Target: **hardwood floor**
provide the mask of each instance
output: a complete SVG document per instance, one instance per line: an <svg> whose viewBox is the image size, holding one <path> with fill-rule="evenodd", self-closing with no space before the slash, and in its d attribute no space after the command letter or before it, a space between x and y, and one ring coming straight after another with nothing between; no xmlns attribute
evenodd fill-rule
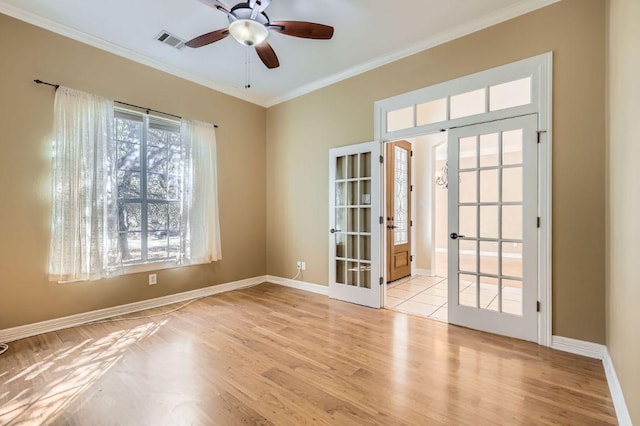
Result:
<svg viewBox="0 0 640 426"><path fill-rule="evenodd" d="M264 283L258 287L217 295L196 301L178 312L148 319L89 325L13 342L8 353L0 357L0 424L121 425L222 424L334 424L424 425L433 424L615 424L616 420L601 362L552 350L534 344L478 332L388 310L376 310L331 300L327 297ZM166 311L166 307L144 312L148 314Z"/></svg>

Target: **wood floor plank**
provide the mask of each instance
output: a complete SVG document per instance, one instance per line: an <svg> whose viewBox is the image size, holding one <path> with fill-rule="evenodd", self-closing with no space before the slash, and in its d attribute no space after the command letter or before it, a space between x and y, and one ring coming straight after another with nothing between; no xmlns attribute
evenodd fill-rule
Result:
<svg viewBox="0 0 640 426"><path fill-rule="evenodd" d="M527 342L479 332L389 310L376 310L328 299L323 296L269 284L197 300L177 312L151 318L102 323L67 329L14 342L0 360L0 425L39 424L82 425L151 424L156 425L189 424L325 425L550 424L617 424L603 369L599 361L556 351ZM176 305L130 315L136 317L167 311Z"/></svg>

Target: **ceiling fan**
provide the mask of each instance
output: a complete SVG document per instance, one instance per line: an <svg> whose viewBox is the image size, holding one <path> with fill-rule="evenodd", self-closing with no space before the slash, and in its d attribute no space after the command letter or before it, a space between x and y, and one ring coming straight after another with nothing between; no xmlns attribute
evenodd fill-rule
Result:
<svg viewBox="0 0 640 426"><path fill-rule="evenodd" d="M231 8L216 0L198 0L203 3L216 9L226 14L230 23L229 27L204 34L187 42L186 46L193 48L201 47L223 39L230 35L241 44L255 47L258 55L267 68L271 69L279 67L279 60L274 50L266 40L272 31L295 37L326 40L332 38L334 31L333 27L316 23L299 21L278 21L272 22L264 12L272 0L251 0L239 3Z"/></svg>

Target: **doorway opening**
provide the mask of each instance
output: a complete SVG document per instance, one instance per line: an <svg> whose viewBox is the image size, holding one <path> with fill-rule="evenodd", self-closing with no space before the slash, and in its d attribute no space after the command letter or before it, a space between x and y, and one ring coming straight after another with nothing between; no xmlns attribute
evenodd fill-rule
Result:
<svg viewBox="0 0 640 426"><path fill-rule="evenodd" d="M447 232L447 131L430 134L386 143L386 204L387 271L387 296L385 300L385 308L446 322L448 317L447 246L448 241ZM407 150L408 156L401 155L403 148ZM403 216L406 208L407 217ZM407 261L405 266L405 252ZM398 222L398 213L401 217Z"/></svg>
<svg viewBox="0 0 640 426"><path fill-rule="evenodd" d="M551 52L376 102L374 110L374 141L330 149L329 154L329 297L376 308L387 305L387 287L400 289L401 280L421 275L432 282L422 284L423 290L439 288L440 297L446 296L446 303L437 307L449 323L551 345L551 100L552 56ZM448 244L446 249L431 238L413 237L420 225L412 222L411 211L422 206L407 198L399 212L387 213L387 191L385 167L386 147L391 141L407 141L413 149L421 144L415 140L430 133L446 139L448 172L447 211ZM399 245L408 243L410 247L393 252L399 274L393 276L388 267L388 242L397 237ZM431 269L427 269L417 252L416 238L431 243ZM411 194L411 153L399 179L407 194ZM446 277L440 277L444 264L436 258L447 259ZM431 178L435 180L435 165L431 164ZM418 289L408 293L424 293Z"/></svg>

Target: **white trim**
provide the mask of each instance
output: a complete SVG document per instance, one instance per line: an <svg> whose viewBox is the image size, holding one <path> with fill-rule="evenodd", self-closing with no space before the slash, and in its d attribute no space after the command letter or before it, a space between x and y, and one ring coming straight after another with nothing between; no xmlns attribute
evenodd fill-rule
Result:
<svg viewBox="0 0 640 426"><path fill-rule="evenodd" d="M380 56L375 59L353 67L330 76L322 78L293 90L283 95L275 97L265 103L267 108L347 79L379 67L440 45L509 20L557 2L560 0L523 0L493 13L479 17L479 18L429 37L401 50L386 55Z"/></svg>
<svg viewBox="0 0 640 426"><path fill-rule="evenodd" d="M431 276L433 276L432 271L430 270L425 269L415 268L412 275Z"/></svg>
<svg viewBox="0 0 640 426"><path fill-rule="evenodd" d="M82 325L87 323L167 305L249 287L266 282L268 276L258 276L251 278L212 286L208 287L147 300L92 311L54 319L16 327L0 330L0 342L9 342L37 335Z"/></svg>
<svg viewBox="0 0 640 426"><path fill-rule="evenodd" d="M607 347L604 345L553 335L551 341L551 348L562 351L584 356L591 358L602 360L604 370L614 406L618 423L622 426L632 426L632 421L624 397L620 383Z"/></svg>
<svg viewBox="0 0 640 426"><path fill-rule="evenodd" d="M546 93L540 95L539 131L542 131L538 150L539 174L538 190L539 194L538 207L541 220L539 235L538 260L539 264L538 277L539 283L538 292L538 299L541 303L539 317L538 344L550 347L552 338L552 306L553 302L552 291L552 186L552 140L553 128L552 124L553 114L553 53L546 53L547 60L541 76L541 91L546 87Z"/></svg>
<svg viewBox="0 0 640 426"><path fill-rule="evenodd" d="M241 89L222 85L210 79L199 76L189 71L170 65L94 36L7 3L0 0L0 12L7 15L39 27L145 65L229 95L267 108L350 78L376 68L495 25L557 2L558 0L524 0L456 27L429 37L408 47L376 58L348 69L301 86L282 95L265 100L261 100L249 95Z"/></svg>
<svg viewBox="0 0 640 426"><path fill-rule="evenodd" d="M606 349L605 345L564 337L553 335L551 341L551 348L562 351L597 359L604 360Z"/></svg>
<svg viewBox="0 0 640 426"><path fill-rule="evenodd" d="M611 358L608 349L605 347L603 362L604 369L615 409L618 422L620 426L632 426L632 420L625 401L622 389L620 384Z"/></svg>
<svg viewBox="0 0 640 426"><path fill-rule="evenodd" d="M552 59L552 51L542 54L487 69L461 77L438 83L419 89L377 101L373 105L376 120L375 137L385 142L425 135L449 129L537 113L540 114L539 123L539 130L547 130L541 124L546 124L548 115L546 109L548 92L544 86L552 80L546 76L550 69L549 63ZM448 118L444 121L418 126L414 121L411 127L394 131L386 131L387 112L405 108L414 107L425 102L441 99L447 99L455 95L484 88L487 102L489 102L490 94L488 87L497 85L520 79L525 77L531 77L532 90L531 95L531 102L527 104L493 111L488 110L478 114L452 119Z"/></svg>
<svg viewBox="0 0 640 426"><path fill-rule="evenodd" d="M75 29L34 13L25 10L0 0L0 13L4 14L25 22L108 52L192 82L263 107L267 107L267 103L247 94L243 89L223 85L207 78L202 77L181 68L167 64L105 40ZM64 84L64 80L56 83ZM39 77L46 79L44 75Z"/></svg>
<svg viewBox="0 0 640 426"><path fill-rule="evenodd" d="M275 276L268 275L265 277L265 281L271 283L283 286L297 289L328 296L328 292L329 290L328 286L302 281L283 278Z"/></svg>
<svg viewBox="0 0 640 426"><path fill-rule="evenodd" d="M538 113L538 131L543 132L538 149L538 188L539 194L538 209L541 225L538 231L538 299L540 303L540 311L538 317L538 344L550 347L552 338L552 165L552 147L553 51L539 55L409 92L374 102L374 138L382 142L410 138L438 132L444 129L515 117L520 115L534 113ZM520 76L532 76L533 91L531 104L423 126L411 128L389 133L385 128L387 111L442 98L447 98L452 94L509 81ZM383 205L387 202L383 195ZM383 275L386 280L386 270ZM383 182L386 177L383 173Z"/></svg>

